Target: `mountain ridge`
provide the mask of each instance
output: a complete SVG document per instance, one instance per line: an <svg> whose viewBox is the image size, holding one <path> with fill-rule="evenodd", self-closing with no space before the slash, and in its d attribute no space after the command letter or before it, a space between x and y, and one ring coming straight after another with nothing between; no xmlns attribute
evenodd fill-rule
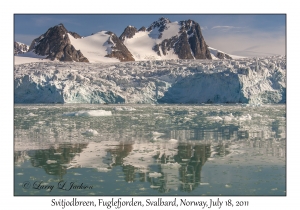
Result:
<svg viewBox="0 0 300 210"><path fill-rule="evenodd" d="M123 32L119 37L114 33L110 31L102 31L85 37L81 36L75 32L68 31L62 23L49 28L45 33L33 40L28 50L31 54L27 57L30 57L33 53L39 56L45 56L46 59L62 61L85 62L120 62L146 60L185 59L233 59L230 55L220 51L218 55L214 55L212 50L208 46L205 41L201 31L200 25L196 22L192 20L176 21L172 22L166 18L162 17L152 23L147 28L142 26L139 30L135 27L130 25L125 28ZM23 56L27 56L26 51Z"/></svg>

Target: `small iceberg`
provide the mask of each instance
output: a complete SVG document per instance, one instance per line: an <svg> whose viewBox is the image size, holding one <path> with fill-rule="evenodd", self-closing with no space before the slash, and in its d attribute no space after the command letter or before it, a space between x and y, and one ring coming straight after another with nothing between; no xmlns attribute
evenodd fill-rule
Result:
<svg viewBox="0 0 300 210"><path fill-rule="evenodd" d="M171 139L167 142L172 143L177 143L179 141L175 139Z"/></svg>
<svg viewBox="0 0 300 210"><path fill-rule="evenodd" d="M180 164L176 162L177 163L171 163L161 164L161 167L164 168L172 168L177 169L175 168L179 168L182 166Z"/></svg>
<svg viewBox="0 0 300 210"><path fill-rule="evenodd" d="M89 129L87 130L81 134L88 136L95 136L99 134L98 132L92 129Z"/></svg>
<svg viewBox="0 0 300 210"><path fill-rule="evenodd" d="M150 133L154 136L160 136L165 135L165 133L153 132Z"/></svg>
<svg viewBox="0 0 300 210"><path fill-rule="evenodd" d="M235 120L235 118L231 112L229 115L224 117L224 121L228 121Z"/></svg>
<svg viewBox="0 0 300 210"><path fill-rule="evenodd" d="M241 121L245 121L253 119L252 118L248 113L247 115L239 117L240 122Z"/></svg>
<svg viewBox="0 0 300 210"><path fill-rule="evenodd" d="M97 168L97 171L100 172L107 172L111 171L111 169L105 168Z"/></svg>
<svg viewBox="0 0 300 210"><path fill-rule="evenodd" d="M152 185L150 185L150 188L156 189L154 188L160 188L160 186Z"/></svg>
<svg viewBox="0 0 300 210"><path fill-rule="evenodd" d="M155 178L160 177L163 175L161 173L153 172L154 173L149 173L149 177L154 177Z"/></svg>
<svg viewBox="0 0 300 210"><path fill-rule="evenodd" d="M49 164L53 164L58 162L55 160L47 160L46 163Z"/></svg>
<svg viewBox="0 0 300 210"><path fill-rule="evenodd" d="M114 110L119 111L134 111L137 109L130 107L114 107Z"/></svg>
<svg viewBox="0 0 300 210"><path fill-rule="evenodd" d="M38 116L38 115L31 113L30 112L27 116L31 117Z"/></svg>
<svg viewBox="0 0 300 210"><path fill-rule="evenodd" d="M208 120L220 121L224 120L220 117L218 116L213 116L211 117L207 117Z"/></svg>

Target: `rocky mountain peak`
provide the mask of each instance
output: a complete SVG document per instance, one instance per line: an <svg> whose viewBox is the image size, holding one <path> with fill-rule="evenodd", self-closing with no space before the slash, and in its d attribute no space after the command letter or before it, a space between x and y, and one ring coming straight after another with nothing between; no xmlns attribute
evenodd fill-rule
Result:
<svg viewBox="0 0 300 210"><path fill-rule="evenodd" d="M117 35L110 31L108 31L105 33L111 36L107 42L107 43L112 45L111 48L112 49L106 56L106 57L115 58L119 59L121 62L131 61L135 61L135 59L133 57L133 56L127 48L123 43L123 42L125 39L125 34L124 36L124 40L123 41L117 37ZM130 28L137 30L133 27L126 27L130 30L131 30ZM123 33L127 30L125 28L125 30Z"/></svg>
<svg viewBox="0 0 300 210"><path fill-rule="evenodd" d="M181 26L180 28L180 32L182 33L186 33L187 39L191 49L193 57L196 59L212 59L210 52L202 34L200 25L196 22L192 20L188 19L190 20L181 21L179 22Z"/></svg>
<svg viewBox="0 0 300 210"><path fill-rule="evenodd" d="M78 34L79 33L69 31L68 33L72 35L74 38L79 39L83 37Z"/></svg>
<svg viewBox="0 0 300 210"><path fill-rule="evenodd" d="M75 48L71 43L69 38L68 31L61 22L60 24L57 25L48 29L47 32L43 34L39 37L33 40L31 45L29 49L29 51L34 51L36 54L44 56L52 60L69 61L88 62L88 59L85 57L83 55L80 51L75 49ZM78 35L79 36L77 33L72 32L74 37Z"/></svg>
<svg viewBox="0 0 300 210"><path fill-rule="evenodd" d="M145 32L146 30L147 29L143 26L137 31L141 31Z"/></svg>
<svg viewBox="0 0 300 210"><path fill-rule="evenodd" d="M120 36L119 38L123 43L126 38L131 38L138 32L136 28L130 25L126 27L124 31Z"/></svg>
<svg viewBox="0 0 300 210"><path fill-rule="evenodd" d="M165 29L167 24L172 22L167 18L162 17L160 18L156 21L153 22L147 29L147 31L150 31L156 28L158 28L159 33L160 32L163 32Z"/></svg>
<svg viewBox="0 0 300 210"><path fill-rule="evenodd" d="M22 54L28 51L29 50L29 46L23 43L18 42L14 42L14 55Z"/></svg>
<svg viewBox="0 0 300 210"><path fill-rule="evenodd" d="M168 39L163 40L160 44L156 44L153 48L154 52L155 50L160 57L162 52L164 56L173 48L175 54L177 54L180 59L212 59L209 49L204 40L201 30L200 25L196 22L192 20L186 20L184 21L180 21L179 24L180 25L178 33L174 32L174 36ZM154 22L147 30L152 27L151 31L158 26L160 34L159 34L158 38L162 38L162 33L166 30L168 26L169 20L165 18L160 18L159 21Z"/></svg>

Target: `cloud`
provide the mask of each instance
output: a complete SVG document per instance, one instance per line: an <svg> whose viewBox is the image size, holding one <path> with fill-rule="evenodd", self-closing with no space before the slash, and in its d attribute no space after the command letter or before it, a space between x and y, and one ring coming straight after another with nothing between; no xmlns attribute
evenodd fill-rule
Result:
<svg viewBox="0 0 300 210"><path fill-rule="evenodd" d="M206 26L202 27L201 26L201 30L207 30L209 28Z"/></svg>
<svg viewBox="0 0 300 210"><path fill-rule="evenodd" d="M230 32L234 33L232 32L237 33L246 32L247 28L246 27L242 27L232 26L224 25L226 26L214 26L209 29L214 32L218 31L216 32L220 32L225 33L223 32L229 33L227 32L231 33Z"/></svg>

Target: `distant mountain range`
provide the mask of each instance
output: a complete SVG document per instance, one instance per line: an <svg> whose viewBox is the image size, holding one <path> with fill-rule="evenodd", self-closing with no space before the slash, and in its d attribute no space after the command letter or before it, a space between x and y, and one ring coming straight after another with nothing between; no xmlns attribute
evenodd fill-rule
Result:
<svg viewBox="0 0 300 210"><path fill-rule="evenodd" d="M15 40L14 45L14 55L22 54L27 52L29 50L29 46L23 43L17 42Z"/></svg>
<svg viewBox="0 0 300 210"><path fill-rule="evenodd" d="M200 26L197 22L190 20L178 21L172 22L168 19L163 17L152 23L149 27L142 27L138 29L133 26L127 26L119 37L114 33L110 31L103 31L84 37L74 32L68 31L62 23L48 29L44 34L33 40L30 46L17 42L14 45L14 54L31 57L36 57L40 56L47 59L63 61L86 62L118 62L148 60L183 59L233 59L242 57L231 55L210 47L206 43L202 34Z"/></svg>

